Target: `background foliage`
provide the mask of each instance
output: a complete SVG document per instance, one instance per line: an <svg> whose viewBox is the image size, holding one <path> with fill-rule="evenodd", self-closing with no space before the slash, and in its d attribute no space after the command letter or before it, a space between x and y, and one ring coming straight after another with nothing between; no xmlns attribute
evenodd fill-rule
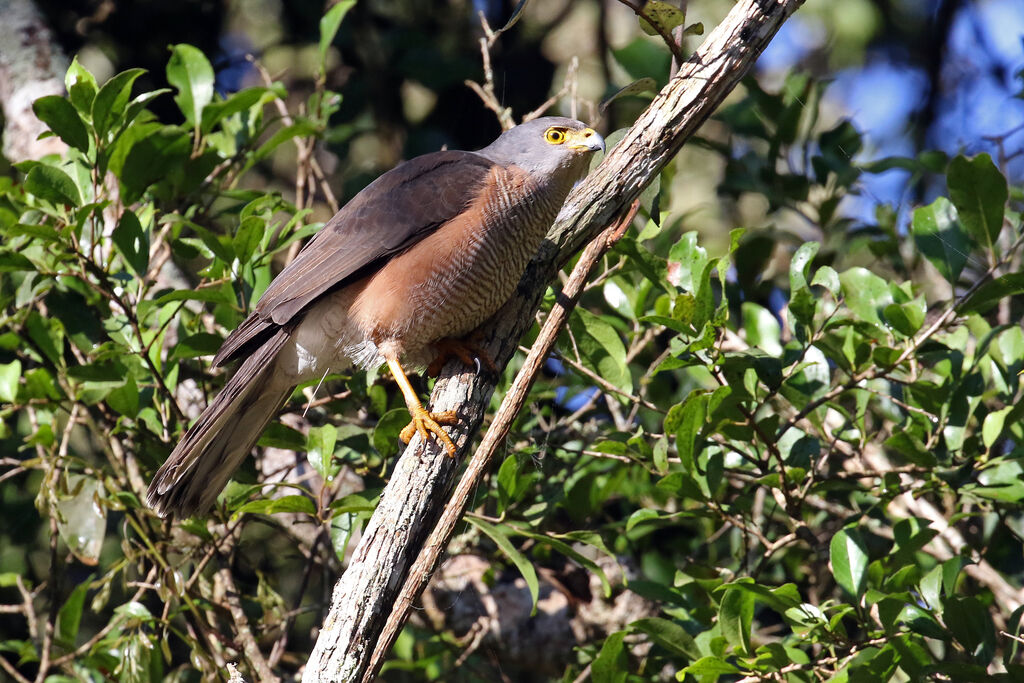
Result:
<svg viewBox="0 0 1024 683"><path fill-rule="evenodd" d="M975 21L997 3L939 3L929 22L908 22L915 3L810 3L795 16L796 31L822 26L828 39L815 43L790 32L647 196L641 216L597 272L487 485L450 551L478 561L469 581L444 576L396 645L387 680L755 680L1019 680L1024 472L1020 394L1024 355L1020 158L1012 125L969 140L945 137L940 57L906 46L905 70L934 71L933 91L887 135L859 129L829 78L848 84L853 64L869 74L876 58L927 29L955 50L957 21ZM298 392L209 519L164 525L139 503L146 484L187 424L223 380L205 361L330 207L401 158L447 145L472 148L494 137L499 125L462 80L482 80L472 8L455 2L436 12L412 3L336 5L320 20L320 6L240 3L214 10L194 36L152 14L154 30L174 34L138 47L117 27L124 14L159 10L142 2L81 27L80 8L54 8L54 22L81 57L67 74L68 96L37 100L34 110L69 147L65 156L15 162L0 183L0 436L2 505L0 654L7 676L44 680L207 680L236 660L247 678L294 675L304 661L347 551L386 480L406 414L393 384L363 372ZM671 55L660 38L645 35L627 3L536 3L492 47L498 96L521 115L559 88L576 54L578 115L599 117L610 141L645 103L644 82L600 112L593 102L638 79L667 80ZM713 24L728 5L693 2L685 24ZM544 619L553 653L523 645ZM502 608L459 622L460 610L488 600ZM478 2L500 26L511 8ZM237 55L256 46L262 71Z"/></svg>

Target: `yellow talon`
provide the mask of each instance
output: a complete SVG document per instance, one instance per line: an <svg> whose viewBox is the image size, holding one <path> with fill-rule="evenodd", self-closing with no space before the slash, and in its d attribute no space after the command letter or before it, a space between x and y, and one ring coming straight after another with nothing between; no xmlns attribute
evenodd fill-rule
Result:
<svg viewBox="0 0 1024 683"><path fill-rule="evenodd" d="M406 443L410 441L414 433L418 432L424 440L428 439L431 432L441 442L449 456L455 458L457 450L456 446L440 425L445 424L449 425L457 423L457 416L454 410L437 413L431 413L426 410L418 398L398 360L394 358L387 358L387 362L402 392L412 419L410 423L400 432L400 439Z"/></svg>
<svg viewBox="0 0 1024 683"><path fill-rule="evenodd" d="M432 432L445 448L449 457L456 457L456 447L441 425L449 425L456 424L458 420L455 411L448 411L437 413L431 413L419 405L419 410L412 413L412 421L404 427L399 436L404 443L408 443L417 431L425 441Z"/></svg>

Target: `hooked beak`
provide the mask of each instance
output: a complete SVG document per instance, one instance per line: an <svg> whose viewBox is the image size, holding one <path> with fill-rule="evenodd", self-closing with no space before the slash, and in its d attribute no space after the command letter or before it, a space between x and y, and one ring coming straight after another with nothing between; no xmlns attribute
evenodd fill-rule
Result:
<svg viewBox="0 0 1024 683"><path fill-rule="evenodd" d="M605 143L604 138L590 127L584 129L570 132L570 139L567 145L572 149L584 150L592 152L599 150L605 151Z"/></svg>

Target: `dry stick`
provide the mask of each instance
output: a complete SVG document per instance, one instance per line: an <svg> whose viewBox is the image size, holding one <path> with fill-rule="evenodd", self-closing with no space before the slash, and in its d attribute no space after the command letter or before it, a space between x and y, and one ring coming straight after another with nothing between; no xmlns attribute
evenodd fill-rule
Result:
<svg viewBox="0 0 1024 683"><path fill-rule="evenodd" d="M740 81L785 20L804 2L800 0L740 0L663 90L600 165L573 192L509 302L481 330L483 345L498 367L503 367L513 354L523 333L528 330L547 286L562 265L632 203ZM458 464L432 442L424 444L417 434L401 456L346 571L334 588L330 610L304 673L304 681L359 681L365 676L380 633L403 584L407 572L440 515ZM432 411L457 410L461 423L447 429L462 453L479 427L498 378L476 374L456 362L448 363L431 396Z"/></svg>
<svg viewBox="0 0 1024 683"><path fill-rule="evenodd" d="M639 200L635 200L624 216L588 245L580 258L540 331L521 368L512 383L479 446L471 458L441 517L412 567L372 655L368 674L372 676L379 668L406 620L413 601L425 587L467 506L472 495L525 403L528 393L553 346L569 314L575 306L590 272L606 251L618 241L632 222L639 206Z"/></svg>

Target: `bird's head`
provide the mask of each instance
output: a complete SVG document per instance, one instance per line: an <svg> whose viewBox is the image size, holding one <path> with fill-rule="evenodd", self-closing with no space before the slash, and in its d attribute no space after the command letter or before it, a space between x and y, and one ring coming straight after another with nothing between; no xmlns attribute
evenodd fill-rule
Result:
<svg viewBox="0 0 1024 683"><path fill-rule="evenodd" d="M578 120L562 117L542 117L519 125L503 133L492 144L477 152L489 159L503 165L513 164L533 174L548 177L570 171L574 180L584 172L593 152L605 149L605 142L602 136Z"/></svg>

